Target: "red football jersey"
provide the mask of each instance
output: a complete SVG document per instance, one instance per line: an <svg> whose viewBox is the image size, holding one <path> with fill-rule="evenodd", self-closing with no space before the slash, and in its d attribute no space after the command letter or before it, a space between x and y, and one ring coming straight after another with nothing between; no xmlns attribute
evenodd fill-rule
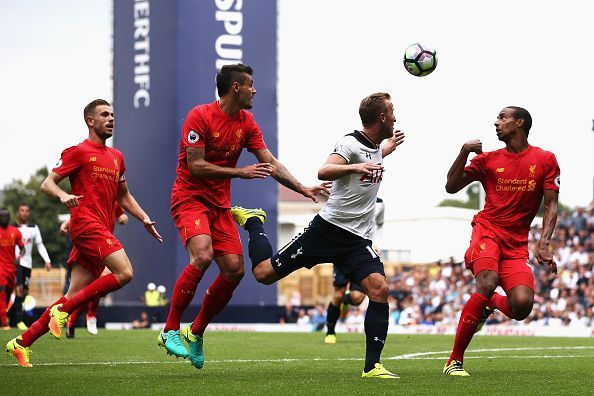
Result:
<svg viewBox="0 0 594 396"><path fill-rule="evenodd" d="M8 224L7 228L0 227L0 270L4 267L10 270L14 269L16 272L15 261L16 257L15 246L19 246L20 250L24 249L24 245L22 241L22 236L18 228Z"/></svg>
<svg viewBox="0 0 594 396"><path fill-rule="evenodd" d="M113 226L118 187L118 182L125 182L125 166L122 153L116 149L92 142L88 139L77 145L66 149L62 152L60 160L53 172L69 177L72 189L70 194L84 196L79 201L79 205L70 210L71 214L70 230L71 238L74 238L91 226L99 224L110 230Z"/></svg>
<svg viewBox="0 0 594 396"><path fill-rule="evenodd" d="M506 148L477 155L465 169L474 179L481 182L486 193L485 208L475 216L478 221L484 220L509 235L510 242L517 244L526 244L531 223L537 213L541 203L545 189L559 191L560 181L560 169L554 154L533 146L529 146L526 150L518 154L508 152Z"/></svg>
<svg viewBox="0 0 594 396"><path fill-rule="evenodd" d="M173 186L171 201L172 207L191 197L202 200L207 203L219 207L230 208L230 189L231 179L199 178L190 175L187 164L186 147L203 147L205 151L205 160L209 163L224 167L235 167L243 148L252 149L266 149L261 130L250 112L241 110L231 117L219 108L218 100L208 104L200 105L190 110L183 125L178 158L177 177Z"/></svg>

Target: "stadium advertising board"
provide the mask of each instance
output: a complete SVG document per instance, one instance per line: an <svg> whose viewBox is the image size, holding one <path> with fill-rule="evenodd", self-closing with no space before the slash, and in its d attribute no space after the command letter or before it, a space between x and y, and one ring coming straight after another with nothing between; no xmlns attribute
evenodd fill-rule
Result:
<svg viewBox="0 0 594 396"><path fill-rule="evenodd" d="M162 246L151 242L139 224L132 224L117 231L135 268L135 278L131 285L114 294L115 301L137 301L149 282L165 285L170 292L178 276L188 262L188 256L171 219L169 199L176 168L181 126L188 111L198 104L211 102L216 99L215 74L224 64L241 62L253 66L256 93L252 111L263 132L268 148L277 155L276 39L277 7L275 0L242 1L228 0L196 1L186 0L168 1L125 0L114 2L114 39L113 52L114 108L116 115L116 131L114 135L114 146L123 152L126 159L126 173L131 191L155 220L165 242ZM268 214L266 229L272 245L276 247L277 201L277 183L273 179L261 181L233 180L232 185L232 203L248 207L262 207ZM235 293L231 304L255 305L276 303L276 286L263 286L257 283L249 273L250 265L247 250L243 250L248 273ZM214 264L198 287L197 295L201 296L219 271ZM244 151L238 166L255 162L253 155Z"/></svg>

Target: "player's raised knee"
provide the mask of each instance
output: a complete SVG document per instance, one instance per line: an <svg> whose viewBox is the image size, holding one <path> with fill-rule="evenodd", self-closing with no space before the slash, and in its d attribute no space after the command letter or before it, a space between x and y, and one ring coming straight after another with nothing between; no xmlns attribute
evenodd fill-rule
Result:
<svg viewBox="0 0 594 396"><path fill-rule="evenodd" d="M512 308L514 315L514 319L518 320L522 320L529 316L532 310L533 306L533 297L527 296L523 296L515 299L512 303Z"/></svg>
<svg viewBox="0 0 594 396"><path fill-rule="evenodd" d="M119 273L114 273L120 285L123 286L129 283L133 278L133 272L132 267L130 267L117 272Z"/></svg>

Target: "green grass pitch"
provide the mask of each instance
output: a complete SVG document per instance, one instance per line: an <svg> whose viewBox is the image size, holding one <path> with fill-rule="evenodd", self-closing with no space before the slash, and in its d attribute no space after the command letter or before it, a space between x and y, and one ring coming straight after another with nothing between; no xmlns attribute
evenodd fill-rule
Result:
<svg viewBox="0 0 594 396"><path fill-rule="evenodd" d="M2 394L12 395L63 394L109 395L130 394L148 395L159 394L236 394L310 394L339 395L398 394L529 394L562 394L581 395L594 393L594 338L487 337L477 335L466 354L465 367L472 377L466 378L445 377L441 372L453 341L453 336L427 335L410 336L390 334L382 356L385 367L401 376L400 380L360 379L364 354L364 334L338 334L338 344L325 346L322 333L293 334L287 333L207 332L205 339L206 364L202 370L196 370L188 361L167 356L156 344L157 331L100 331L99 336L92 336L80 328L74 340L65 339L58 341L46 335L33 346L31 358L32 370L17 367L11 355L4 353L0 362L0 378ZM17 334L16 330L0 332L4 343Z"/></svg>

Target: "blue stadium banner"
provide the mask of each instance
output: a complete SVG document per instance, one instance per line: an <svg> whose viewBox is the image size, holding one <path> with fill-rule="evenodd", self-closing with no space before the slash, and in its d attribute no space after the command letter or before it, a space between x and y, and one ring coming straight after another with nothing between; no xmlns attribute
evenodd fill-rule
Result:
<svg viewBox="0 0 594 396"><path fill-rule="evenodd" d="M114 108L116 115L114 146L123 152L126 160L126 174L130 190L155 221L166 242L162 246L150 238L139 223L132 221L124 227L118 227L117 234L134 266L135 276L133 282L114 295L115 302L127 303L138 301L149 282L166 285L169 297L177 278L190 260L171 219L169 201L176 168L181 126L188 111L193 107L216 99L215 74L225 64L241 62L253 66L256 93L252 111L263 132L268 148L277 156L277 56L276 52L277 8L276 0L119 0L113 2L114 22ZM262 207L268 214L266 230L273 246L277 245L277 184L273 179L261 181L232 180L232 203L249 207ZM246 250L247 240L244 230L240 230L243 239L246 275L229 304L250 305L276 305L276 287L257 284L250 272L251 264ZM200 284L193 304L200 304L205 291L219 271L214 262ZM255 162L252 154L244 151L239 166Z"/></svg>

